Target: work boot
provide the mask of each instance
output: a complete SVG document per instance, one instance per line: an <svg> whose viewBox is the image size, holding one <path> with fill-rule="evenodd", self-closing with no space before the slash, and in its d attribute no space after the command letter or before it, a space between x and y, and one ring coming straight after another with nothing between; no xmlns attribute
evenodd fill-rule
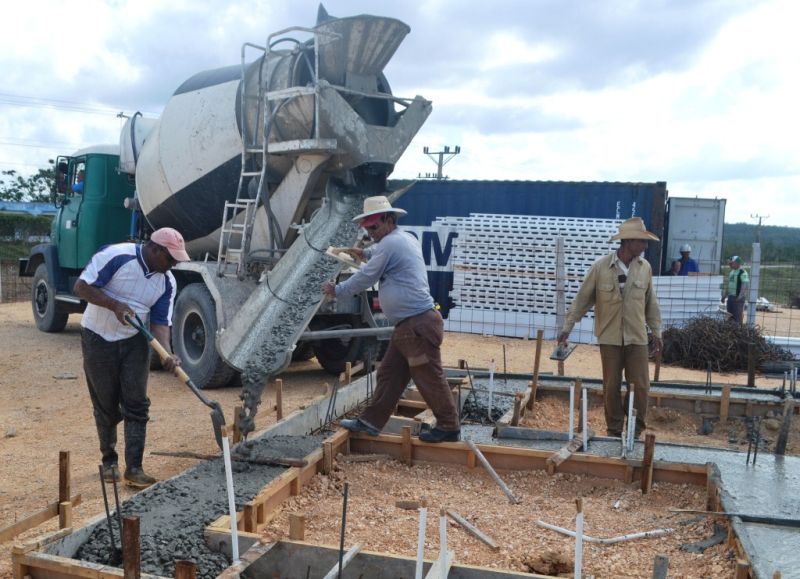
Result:
<svg viewBox="0 0 800 579"><path fill-rule="evenodd" d="M363 432L371 436L377 436L381 433L378 429L359 418L354 419L342 419L340 422L340 426L352 432Z"/></svg>
<svg viewBox="0 0 800 579"><path fill-rule="evenodd" d="M456 442L460 440L460 430L450 431L442 430L437 427L431 429L420 433L419 438L422 441L430 443L451 442Z"/></svg>
<svg viewBox="0 0 800 579"><path fill-rule="evenodd" d="M113 464L109 465L104 464L103 466L102 473L103 481L109 483L120 482L121 478L117 464Z"/></svg>
<svg viewBox="0 0 800 579"><path fill-rule="evenodd" d="M157 482L156 479L146 474L141 467L130 467L126 469L124 477L128 486L141 489L146 488Z"/></svg>

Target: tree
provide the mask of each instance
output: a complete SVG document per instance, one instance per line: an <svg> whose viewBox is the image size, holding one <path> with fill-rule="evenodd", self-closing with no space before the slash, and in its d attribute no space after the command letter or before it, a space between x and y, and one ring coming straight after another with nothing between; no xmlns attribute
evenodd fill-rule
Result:
<svg viewBox="0 0 800 579"><path fill-rule="evenodd" d="M47 161L49 165L46 169L40 168L35 174L25 177L18 175L15 170L4 170L0 172L0 201L12 201L47 202L51 202L51 195L55 182L55 161L51 159Z"/></svg>

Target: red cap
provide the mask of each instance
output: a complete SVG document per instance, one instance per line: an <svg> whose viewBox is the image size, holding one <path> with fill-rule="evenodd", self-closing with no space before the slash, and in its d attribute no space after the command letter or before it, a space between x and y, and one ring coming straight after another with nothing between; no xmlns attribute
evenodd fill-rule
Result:
<svg viewBox="0 0 800 579"><path fill-rule="evenodd" d="M184 239L178 231L172 228L165 227L157 230L151 235L150 240L155 243L167 249L172 257L178 262L189 261L191 259L185 249Z"/></svg>
<svg viewBox="0 0 800 579"><path fill-rule="evenodd" d="M375 224L380 222L383 218L385 214L383 213L378 213L367 216L360 221L360 227L367 227Z"/></svg>

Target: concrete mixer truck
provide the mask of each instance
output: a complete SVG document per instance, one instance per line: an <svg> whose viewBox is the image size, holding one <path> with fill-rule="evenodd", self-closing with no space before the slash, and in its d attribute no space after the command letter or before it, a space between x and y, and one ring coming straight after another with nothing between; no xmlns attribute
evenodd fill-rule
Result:
<svg viewBox="0 0 800 579"><path fill-rule="evenodd" d="M382 332L369 295L321 304L320 284L340 273L344 265L322 254L331 245L350 245L360 234L351 221L367 195L386 194L386 177L432 109L423 97L405 98L394 96L382 71L410 29L399 20L366 15L334 19L320 6L317 24L311 28L293 27L268 36L265 45L243 44L239 65L196 73L175 91L158 120L133 115L122 130L119 146L91 147L57 159L58 177L54 194L59 211L53 223L51 243L37 246L20 265L20 275L32 276L32 313L40 331L62 331L70 314L81 312L85 305L71 293L74 282L95 251L104 245L130 239L145 240L156 227L171 226L182 232L193 260L173 270L179 286L173 317L173 346L194 383L201 387L222 386L241 373L245 382L255 383L284 370L293 356L312 349L323 366L334 373L362 354L365 342ZM71 187L81 174L83 185Z"/></svg>

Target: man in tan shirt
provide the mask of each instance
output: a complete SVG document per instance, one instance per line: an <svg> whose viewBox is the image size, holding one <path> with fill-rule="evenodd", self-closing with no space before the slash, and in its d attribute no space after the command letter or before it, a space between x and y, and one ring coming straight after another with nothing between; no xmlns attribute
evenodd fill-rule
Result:
<svg viewBox="0 0 800 579"><path fill-rule="evenodd" d="M621 223L618 232L610 241L620 240L620 246L616 251L598 259L589 270L572 304L558 338L559 343L565 343L573 327L591 307L595 307L594 331L600 347L603 376L605 415L608 436L620 436L623 428L625 408L621 392L622 373L624 369L628 386L635 392L634 405L637 415L635 430L637 438L645 429L649 386L648 345L647 326L653 334L655 354L661 351L661 314L656 294L652 285L651 265L642 256L649 240L658 241L658 237L647 231L641 218L635 217Z"/></svg>

